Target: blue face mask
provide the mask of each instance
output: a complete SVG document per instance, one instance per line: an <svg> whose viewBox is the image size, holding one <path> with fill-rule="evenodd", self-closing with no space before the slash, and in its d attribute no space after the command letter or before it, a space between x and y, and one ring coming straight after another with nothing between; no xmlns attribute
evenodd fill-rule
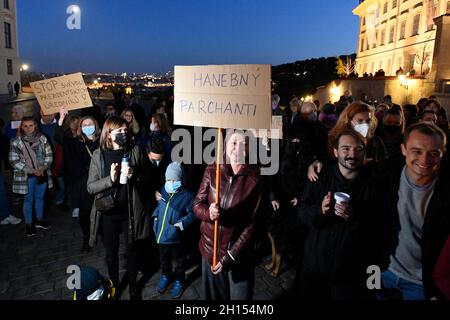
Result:
<svg viewBox="0 0 450 320"><path fill-rule="evenodd" d="M90 136L94 134L95 132L95 126L84 126L86 127L82 127L82 131L86 136Z"/></svg>
<svg viewBox="0 0 450 320"><path fill-rule="evenodd" d="M165 184L165 189L167 193L172 194L177 192L181 187L181 181L167 181Z"/></svg>

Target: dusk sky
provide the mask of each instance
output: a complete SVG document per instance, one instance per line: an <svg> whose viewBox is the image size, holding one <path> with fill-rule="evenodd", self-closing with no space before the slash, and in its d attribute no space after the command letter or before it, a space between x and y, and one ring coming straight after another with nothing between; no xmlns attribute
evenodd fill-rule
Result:
<svg viewBox="0 0 450 320"><path fill-rule="evenodd" d="M351 13L359 1L347 0L166 0L120 0L81 0L77 1L57 0L17 0L20 62L31 65L31 71L46 72L165 72L173 69L174 65L232 64L268 64L277 65L310 58L356 53L359 19ZM66 12L67 6L77 4L81 9L81 30L67 30L66 21L69 16Z"/></svg>

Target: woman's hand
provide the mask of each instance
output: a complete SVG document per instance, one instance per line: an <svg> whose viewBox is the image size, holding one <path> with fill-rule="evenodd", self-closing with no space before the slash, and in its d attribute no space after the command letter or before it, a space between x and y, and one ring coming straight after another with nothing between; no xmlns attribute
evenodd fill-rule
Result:
<svg viewBox="0 0 450 320"><path fill-rule="evenodd" d="M126 168L122 168L121 173L122 174L126 175L129 178L131 178L133 174L133 168L131 167L124 167Z"/></svg>
<svg viewBox="0 0 450 320"><path fill-rule="evenodd" d="M59 126L62 126L64 122L65 117L69 114L68 113L67 109L63 106L61 107L60 107L59 111L60 117L58 123Z"/></svg>
<svg viewBox="0 0 450 320"><path fill-rule="evenodd" d="M274 211L275 211L279 210L280 206L280 203L278 201L274 200L272 202L271 200L272 207Z"/></svg>
<svg viewBox="0 0 450 320"><path fill-rule="evenodd" d="M308 179L312 182L316 182L319 178L318 174L320 173L323 165L322 164L320 161L316 160L308 167Z"/></svg>
<svg viewBox="0 0 450 320"><path fill-rule="evenodd" d="M213 222L214 221L219 219L219 208L218 204L214 203L212 203L209 208L210 218Z"/></svg>
<svg viewBox="0 0 450 320"><path fill-rule="evenodd" d="M159 201L161 200L162 196L160 192L159 191L155 191L155 195L156 201L160 202Z"/></svg>
<svg viewBox="0 0 450 320"><path fill-rule="evenodd" d="M222 272L223 268L222 264L219 262L218 262L215 267L211 266L211 270L214 275L216 275Z"/></svg>
<svg viewBox="0 0 450 320"><path fill-rule="evenodd" d="M111 164L110 173L111 181L114 182L116 182L119 176L120 171L119 170L119 164L117 163L113 163Z"/></svg>

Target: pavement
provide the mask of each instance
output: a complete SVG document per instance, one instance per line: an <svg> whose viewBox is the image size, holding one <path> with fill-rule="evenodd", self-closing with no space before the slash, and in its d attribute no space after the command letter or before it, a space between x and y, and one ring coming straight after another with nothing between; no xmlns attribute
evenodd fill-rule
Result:
<svg viewBox="0 0 450 320"><path fill-rule="evenodd" d="M54 226L49 230L37 230L37 235L28 239L25 235L25 226L23 222L18 225L0 225L0 300L72 300L73 292L67 288L66 282L69 276L66 272L69 265L91 266L99 270L102 275L108 275L104 261L105 253L101 241L88 254L80 252L82 235L78 220L71 217L71 212L58 210L55 206L51 206L47 214L47 220ZM275 300L287 298L293 287L295 276L295 268L284 269L279 277L272 277L263 266L270 260L269 252L265 253L255 272L254 300ZM199 300L201 289L201 270L199 262L189 267L186 273L189 283L180 300ZM141 275L143 283L142 295L144 300L170 300L170 287L162 296L155 290L161 274L159 270L151 275ZM120 256L120 276L123 277L125 273L124 263L124 249L121 243ZM128 288L123 293L121 299L129 299Z"/></svg>
<svg viewBox="0 0 450 320"><path fill-rule="evenodd" d="M25 237L25 226L23 222L18 225L0 225L0 300L72 300L73 292L67 288L67 279L69 275L66 271L69 265L91 266L99 270L102 275L108 275L104 261L105 253L101 241L88 253L80 253L82 235L78 219L71 217L71 212L58 210L55 205L50 205L46 215L53 228L47 231L38 229L36 236L29 238ZM277 277L271 276L264 266L271 258L267 249L255 271L254 300L276 300L288 297L292 291L296 273L293 267L284 266L281 275ZM29 114L38 114L38 105L33 94L21 93L18 98L0 95L0 117L8 122L11 104L22 103ZM189 284L180 299L184 300L200 300L201 284L201 268L199 263L193 263L186 272ZM140 281L143 282L142 295L144 300L170 300L170 287L163 296L156 292L156 287L161 275L159 270L151 275L140 275ZM121 244L119 261L121 261L120 272L121 277L125 274L124 261L124 248ZM9 198L11 201L11 174L7 171L4 175L8 185ZM128 290L125 290L121 299L129 299ZM16 213L17 217L24 218Z"/></svg>

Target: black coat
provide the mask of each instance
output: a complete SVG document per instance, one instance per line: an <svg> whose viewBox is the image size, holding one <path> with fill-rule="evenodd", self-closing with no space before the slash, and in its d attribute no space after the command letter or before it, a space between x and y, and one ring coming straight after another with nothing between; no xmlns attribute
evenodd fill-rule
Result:
<svg viewBox="0 0 450 320"><path fill-rule="evenodd" d="M367 267L375 262L379 253L377 236L380 232L382 220L379 215L378 204L380 203L378 193L369 168L364 166L354 180L348 180L343 177L336 163L322 170L318 182L308 182L306 186L300 203L299 214L300 223L305 224L308 228L308 233L305 243L305 249L303 262L304 270L320 274L331 282L338 283L362 283ZM323 199L329 192L344 192L350 195L350 203L353 209L353 215L346 221L334 214L334 198L328 214L324 215L321 208Z"/></svg>

